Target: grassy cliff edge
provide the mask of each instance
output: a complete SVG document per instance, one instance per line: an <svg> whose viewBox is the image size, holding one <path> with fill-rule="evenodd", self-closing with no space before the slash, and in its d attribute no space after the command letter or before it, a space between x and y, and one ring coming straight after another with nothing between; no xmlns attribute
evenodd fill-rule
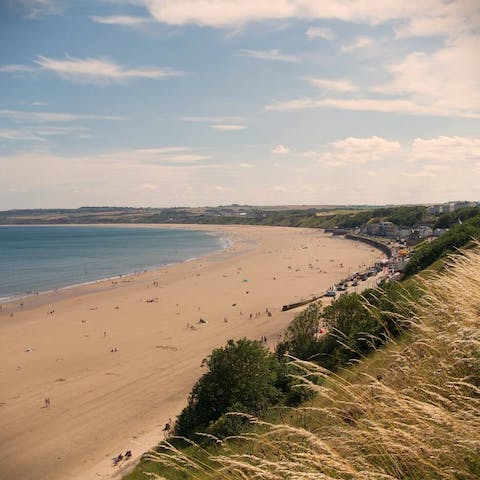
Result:
<svg viewBox="0 0 480 480"><path fill-rule="evenodd" d="M249 431L229 439L219 440L210 449L195 445L179 450L171 443L148 455L150 461L142 463L127 479L154 478L244 479L249 478L288 479L292 478L319 479L477 479L480 474L480 291L478 279L480 268L480 249L478 245L473 249L451 258L448 269L424 280L424 294L416 306L414 314L402 320L409 325L409 340L390 344L375 353L376 360L363 360L350 371L334 374L313 363L297 361L296 366L303 371L302 382L317 393L316 398L297 409L283 409L270 420L250 419L252 426Z"/></svg>

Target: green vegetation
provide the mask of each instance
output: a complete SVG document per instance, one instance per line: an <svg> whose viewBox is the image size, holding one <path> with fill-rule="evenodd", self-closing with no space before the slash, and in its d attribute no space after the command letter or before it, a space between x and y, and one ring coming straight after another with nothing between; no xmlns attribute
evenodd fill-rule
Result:
<svg viewBox="0 0 480 480"><path fill-rule="evenodd" d="M359 227L367 223L371 222L390 221L401 227L411 227L418 223L429 223L431 220L427 213L426 207L422 206L396 206L394 207L384 207L360 212L350 215L337 216L335 219L335 226L342 228L352 228Z"/></svg>
<svg viewBox="0 0 480 480"><path fill-rule="evenodd" d="M420 291L413 282L407 285L395 283L388 283L377 289L368 289L361 295L354 293L347 293L322 310L318 305L313 305L297 316L286 331L285 338L276 349L281 356L287 354L299 359L312 361L331 371L336 371L354 360L362 358L371 351L384 344L387 340L398 336L404 330L401 319L412 314L412 302L419 299ZM318 336L317 331L322 326L326 327L326 334Z"/></svg>
<svg viewBox="0 0 480 480"><path fill-rule="evenodd" d="M480 207L466 207L460 208L454 212L443 214L437 219L432 228L449 228L456 224L463 222L473 217L480 215Z"/></svg>
<svg viewBox="0 0 480 480"><path fill-rule="evenodd" d="M360 207L346 207L302 208L260 207L232 205L223 207L189 208L130 208L108 207L84 207L77 209L23 210L0 211L0 224L42 224L57 223L61 224L82 223L185 223L212 224L244 224L323 228L355 228L370 222L383 221L391 221L400 226L413 226L416 222L431 223L436 219L428 216L424 206Z"/></svg>
<svg viewBox="0 0 480 480"><path fill-rule="evenodd" d="M473 217L461 224L454 225L449 231L433 241L429 243L424 243L415 250L406 267L404 272L407 277L419 272L429 266L437 260L458 249L466 246L475 238L480 238L480 214Z"/></svg>
<svg viewBox="0 0 480 480"><path fill-rule="evenodd" d="M175 436L191 439L187 443L179 439L170 444L159 445L158 455L170 457L170 449L175 449L182 455L193 455L199 462L203 455L190 442L194 441L212 454L216 451L218 440L241 434L251 435L251 416L273 419L278 416L278 409L302 404L312 399L312 390L304 385L297 377L298 367L291 364L291 357L313 361L324 371L339 371L347 365L362 358L402 332L404 315L413 311L408 299L419 298L419 292L412 284L407 287L394 283L384 285L381 289L370 289L361 294L344 294L329 306L322 308L320 304L313 304L296 316L287 330L284 339L278 346L275 354L270 353L260 342L243 339L236 342L230 340L225 347L214 350L204 363L208 370L194 386L187 405L178 418L174 430ZM170 479L190 478L190 475L174 473L162 469L162 475ZM143 461L139 469L156 472L157 464ZM324 383L320 375L315 375L316 383ZM319 333L322 326L328 328L326 333ZM142 478L137 472L130 478ZM200 461L204 464L205 458Z"/></svg>
<svg viewBox="0 0 480 480"><path fill-rule="evenodd" d="M428 216L426 207L422 206L395 206L370 209L366 209L358 211L348 211L342 210L330 212L321 212L321 214L314 210L306 211L305 210L295 211L291 210L282 212L274 212L255 218L253 222L267 225L279 225L303 227L332 228L332 227L345 228L356 228L370 222L390 221L402 227L410 227L421 222L427 222L431 223L432 219Z"/></svg>
<svg viewBox="0 0 480 480"><path fill-rule="evenodd" d="M288 363L290 357L313 361L322 367L332 371L337 371L352 361L359 359L401 333L402 325L398 319L411 311L410 303L417 291L412 288L408 289L397 283L390 283L379 289L369 289L362 295L351 293L344 294L330 305L322 309L319 304L313 304L295 317L285 334L285 339L277 346L276 355L269 352L260 342L243 339L236 342L230 340L224 348L215 349L203 363L208 369L193 388L187 406L179 416L174 429L176 436L195 438L197 432L204 432L222 438L241 432L245 422L241 417L229 415L232 411L258 416L265 415L269 407L281 405L297 405L308 398L307 392L299 387L288 373L292 373ZM319 329L326 326L327 332L319 335Z"/></svg>
<svg viewBox="0 0 480 480"><path fill-rule="evenodd" d="M422 288L426 293L416 303L414 316L406 311L406 317L399 315L400 324L408 326L408 336L377 351L374 355L350 368L334 374L315 364L297 361L296 366L305 372L304 385L316 393L316 397L299 409L276 410L276 414L262 420L251 419L250 431L238 437L221 441L207 448L193 444L179 449L168 441L126 478L133 480L152 478L141 472L152 472L153 477L174 480L193 478L200 480L242 480L246 478L266 478L285 480L294 478L366 480L372 479L395 480L472 480L480 477L480 403L478 393L480 382L480 327L479 323L480 299L478 276L480 269L480 248L474 248L451 260L453 266L441 274L429 275ZM315 312L311 309L308 321L312 325ZM301 334L301 321L295 328ZM312 383L309 379L314 377L319 381Z"/></svg>
<svg viewBox="0 0 480 480"><path fill-rule="evenodd" d="M196 432L202 431L222 436L238 433L242 423L238 418L223 416L229 412L242 412L254 415L261 415L265 413L267 408L278 403L283 396L282 388L289 382L282 369L277 357L268 351L260 342L243 339L236 342L230 340L224 348L215 349L209 357L202 363L208 370L198 381L191 392L187 406L179 416L174 429L176 435L187 437L193 437Z"/></svg>

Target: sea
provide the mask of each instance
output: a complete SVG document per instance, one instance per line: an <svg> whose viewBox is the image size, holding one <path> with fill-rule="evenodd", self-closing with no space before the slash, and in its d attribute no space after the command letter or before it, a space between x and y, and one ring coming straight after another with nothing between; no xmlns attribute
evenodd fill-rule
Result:
<svg viewBox="0 0 480 480"><path fill-rule="evenodd" d="M212 232L183 229L107 226L0 226L0 303L37 292L43 292L152 269L193 259L227 247L230 240Z"/></svg>

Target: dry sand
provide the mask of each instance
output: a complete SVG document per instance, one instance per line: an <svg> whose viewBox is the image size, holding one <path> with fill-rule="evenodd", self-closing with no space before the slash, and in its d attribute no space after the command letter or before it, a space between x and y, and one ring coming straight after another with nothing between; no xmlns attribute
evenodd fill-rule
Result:
<svg viewBox="0 0 480 480"><path fill-rule="evenodd" d="M184 405L193 384L202 373L201 361L213 348L224 345L229 338L249 337L255 339L266 336L272 348L296 311L281 312L282 306L324 291L334 282L382 257L381 253L363 244L328 236L317 230L243 226L208 226L203 229L225 231L235 242L231 248L196 260L129 277L27 298L20 302L3 305L0 318L0 480L104 479L118 477L141 454L163 438L162 428L169 417L174 418ZM120 467L112 467L111 457L131 449L135 457ZM267 306L273 315L269 317L264 313ZM44 406L47 396L51 406ZM208 323L198 324L200 317Z"/></svg>

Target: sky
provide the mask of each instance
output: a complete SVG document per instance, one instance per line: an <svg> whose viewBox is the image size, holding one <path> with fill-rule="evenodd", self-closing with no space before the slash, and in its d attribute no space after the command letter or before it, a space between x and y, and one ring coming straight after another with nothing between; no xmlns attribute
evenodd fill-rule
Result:
<svg viewBox="0 0 480 480"><path fill-rule="evenodd" d="M0 210L19 208L74 208L82 206L115 206L158 207L224 205L235 203L257 205L411 204L480 199L480 3L476 0L77 0L0 0Z"/></svg>

